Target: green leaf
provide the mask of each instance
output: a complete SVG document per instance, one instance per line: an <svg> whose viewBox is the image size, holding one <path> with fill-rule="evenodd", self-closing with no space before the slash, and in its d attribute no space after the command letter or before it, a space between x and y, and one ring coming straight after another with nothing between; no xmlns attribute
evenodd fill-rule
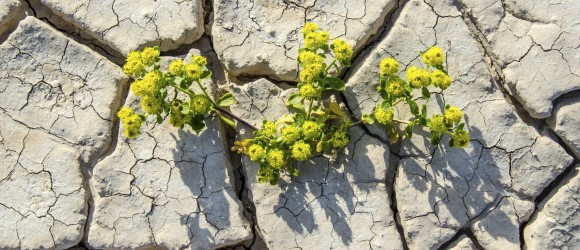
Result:
<svg viewBox="0 0 580 250"><path fill-rule="evenodd" d="M300 113L298 113L298 115L297 113L295 117L295 121L297 125L298 126L302 126L303 122L304 124L305 119L304 115Z"/></svg>
<svg viewBox="0 0 580 250"><path fill-rule="evenodd" d="M419 114L419 110L418 106L416 102L412 100L407 100L407 102L411 110L411 113L415 115L416 116L420 115Z"/></svg>
<svg viewBox="0 0 580 250"><path fill-rule="evenodd" d="M345 60L347 61L341 61L342 65L345 67L351 67L352 66L350 60Z"/></svg>
<svg viewBox="0 0 580 250"><path fill-rule="evenodd" d="M334 102L331 102L329 106L330 110L335 114L340 117L345 117L345 115L343 111L341 109L338 103Z"/></svg>
<svg viewBox="0 0 580 250"><path fill-rule="evenodd" d="M426 88L428 87L422 87L422 94L423 98L428 99L430 98L430 93L428 89Z"/></svg>
<svg viewBox="0 0 580 250"><path fill-rule="evenodd" d="M387 129L388 134L390 142L392 143L396 143L398 141L399 137L399 135L397 131L394 126L389 126Z"/></svg>
<svg viewBox="0 0 580 250"><path fill-rule="evenodd" d="M345 86L345 83L341 79L333 77L328 77L324 80L328 83L328 87L335 90L343 90Z"/></svg>
<svg viewBox="0 0 580 250"><path fill-rule="evenodd" d="M432 131L431 135L431 139L430 141L432 145L438 145L441 139L441 135L437 133L433 133Z"/></svg>
<svg viewBox="0 0 580 250"><path fill-rule="evenodd" d="M456 131L462 131L464 129L464 125L466 124L463 123L461 123L457 126Z"/></svg>
<svg viewBox="0 0 580 250"><path fill-rule="evenodd" d="M167 96L167 89L165 88L161 88L160 91L160 97L162 100L166 98Z"/></svg>
<svg viewBox="0 0 580 250"><path fill-rule="evenodd" d="M236 129L236 125L234 121L233 120L228 118L224 116L220 113L218 113L219 119L226 124L234 129Z"/></svg>
<svg viewBox="0 0 580 250"><path fill-rule="evenodd" d="M184 78L180 77L175 77L173 80L173 81L175 84L176 85L181 85L181 84L184 80Z"/></svg>
<svg viewBox="0 0 580 250"><path fill-rule="evenodd" d="M413 124L409 124L405 129L405 136L409 139L411 139L413 134Z"/></svg>
<svg viewBox="0 0 580 250"><path fill-rule="evenodd" d="M375 123L375 118L373 114L363 114L361 119L364 123L371 124L371 125Z"/></svg>
<svg viewBox="0 0 580 250"><path fill-rule="evenodd" d="M211 77L212 73L213 72L209 71L205 70L207 71L203 71L200 77L200 79L205 79Z"/></svg>
<svg viewBox="0 0 580 250"><path fill-rule="evenodd" d="M159 114L156 115L156 120L158 124L162 124L164 120L162 116Z"/></svg>
<svg viewBox="0 0 580 250"><path fill-rule="evenodd" d="M292 106L293 105L297 104L301 104L303 100L303 98L299 93L295 93L291 95L290 95L286 103L286 105Z"/></svg>
<svg viewBox="0 0 580 250"><path fill-rule="evenodd" d="M384 100L381 104L381 108L385 111L386 111L390 110L392 106L391 107L391 103L387 100Z"/></svg>
<svg viewBox="0 0 580 250"><path fill-rule="evenodd" d="M424 118L427 116L427 105L425 104L422 105L421 113L421 117Z"/></svg>
<svg viewBox="0 0 580 250"><path fill-rule="evenodd" d="M205 122L204 115L202 114L197 114L199 115L195 115L191 120L190 124L189 124L196 133L198 133L202 131L205 127Z"/></svg>
<svg viewBox="0 0 580 250"><path fill-rule="evenodd" d="M227 92L227 93L220 97L216 102L218 106L225 107L229 106L235 103L235 99L234 95L230 92Z"/></svg>
<svg viewBox="0 0 580 250"><path fill-rule="evenodd" d="M190 109L190 103L188 102L184 103L183 102L181 113L186 115L187 114L189 113Z"/></svg>

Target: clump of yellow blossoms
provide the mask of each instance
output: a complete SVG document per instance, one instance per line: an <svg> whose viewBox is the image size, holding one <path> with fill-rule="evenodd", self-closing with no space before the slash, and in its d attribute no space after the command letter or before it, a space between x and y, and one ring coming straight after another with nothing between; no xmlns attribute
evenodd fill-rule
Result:
<svg viewBox="0 0 580 250"><path fill-rule="evenodd" d="M156 123L162 123L168 115L170 124L178 128L184 128L187 124L196 132L201 131L205 126L205 117L211 112L216 112L219 118L229 124L229 119L224 117L218 106L227 106L233 103L233 95L227 93L218 100L213 101L200 81L211 76L211 72L206 69L207 62L206 57L195 55L186 63L181 59L174 60L170 63L167 71L162 71L160 64L160 52L158 47L147 47L142 52L134 51L129 53L123 69L128 76L135 79L130 88L131 92L136 96L141 98L141 109L146 113L140 114L127 107L123 107L117 114L122 122L126 136L132 139L138 135L140 127L147 116L156 116ZM168 88L172 88L174 95L168 95ZM197 91L191 88L194 83L198 86ZM186 97L179 97L178 92L184 93Z"/></svg>
<svg viewBox="0 0 580 250"><path fill-rule="evenodd" d="M336 77L344 67L349 67L353 53L352 48L348 43L341 39L335 39L330 42L329 32L320 29L318 25L308 22L303 28L304 47L300 49L297 59L301 69L299 75L300 79L297 92L289 96L286 104L293 113L282 117L276 121L263 121L262 128L254 133L254 138L235 142L232 150L246 154L251 160L260 164L258 175L258 181L277 184L282 172L294 176L298 174L296 162L307 161L312 157L314 149L319 153L327 153L334 155L350 142L350 134L348 130L350 122L342 111L338 103L334 102L323 104L321 100L323 91L330 90L341 91L344 87L344 82Z"/></svg>
<svg viewBox="0 0 580 250"><path fill-rule="evenodd" d="M133 139L140 133L139 131L141 126L144 121L144 118L140 115L134 112L131 108L127 107L124 107L119 110L117 114L123 125L125 129L124 131L124 135L129 138Z"/></svg>
<svg viewBox="0 0 580 250"><path fill-rule="evenodd" d="M375 121L384 126L391 140L395 142L399 139L398 124L405 126L404 135L410 138L413 133L413 126L423 126L429 128L431 132L431 143L435 145L439 143L443 135L449 135L451 139L449 145L453 147L466 147L469 142L468 132L464 130L464 123L460 122L464 115L458 107L445 105L444 114L437 114L427 117L427 102L432 94L429 88L447 89L453 81L443 66L445 57L442 48L434 46L424 52L420 52L423 62L428 66L424 69L413 65L407 68L405 74L407 81L399 77L399 63L393 58L386 58L381 61L379 66L380 72L380 82L377 91L383 100L375 108L372 113L363 115L363 121L372 125ZM408 121L402 121L394 118L394 111L393 107L400 103L407 103L414 118ZM426 103L419 107L414 96L415 91L420 91L420 98ZM435 69L429 71L430 67Z"/></svg>

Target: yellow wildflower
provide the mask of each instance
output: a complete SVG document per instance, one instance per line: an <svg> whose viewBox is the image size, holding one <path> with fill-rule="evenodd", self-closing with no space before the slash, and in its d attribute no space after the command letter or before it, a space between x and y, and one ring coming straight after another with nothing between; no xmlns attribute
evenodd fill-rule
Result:
<svg viewBox="0 0 580 250"><path fill-rule="evenodd" d="M306 48L313 49L315 50L320 48L326 45L329 41L329 33L326 31L314 31L316 32L312 32L305 35L304 42Z"/></svg>
<svg viewBox="0 0 580 250"><path fill-rule="evenodd" d="M169 66L169 70L173 76L180 76L183 74L184 70L183 64L183 60L179 59L175 59L177 60L172 61L170 65Z"/></svg>
<svg viewBox="0 0 580 250"><path fill-rule="evenodd" d="M444 119L450 122L456 123L460 122L463 116L463 114L461 110L457 107L456 106L452 106L450 107L444 111Z"/></svg>
<svg viewBox="0 0 580 250"><path fill-rule="evenodd" d="M315 140L319 138L320 137L321 129L317 123L312 121L305 121L302 126L304 137L307 140Z"/></svg>
<svg viewBox="0 0 580 250"><path fill-rule="evenodd" d="M448 130L448 129L445 124L444 117L441 115L434 115L431 120L431 125L430 127L432 132L441 133L442 133Z"/></svg>
<svg viewBox="0 0 580 250"><path fill-rule="evenodd" d="M152 65L156 62L158 61L160 53L158 49L156 48L146 47L141 54L141 58L143 63L147 66L151 66Z"/></svg>
<svg viewBox="0 0 580 250"><path fill-rule="evenodd" d="M434 46L430 48L426 51L426 52L422 54L422 61L428 65L433 67L442 65L444 60L444 55L443 51L440 47Z"/></svg>
<svg viewBox="0 0 580 250"><path fill-rule="evenodd" d="M386 110L383 109L381 105L378 105L374 110L374 115L376 119L376 121L382 124L387 125L393 123L394 113L392 109Z"/></svg>
<svg viewBox="0 0 580 250"><path fill-rule="evenodd" d="M305 84L301 86L299 90L299 94L306 99L311 100L319 99L321 96L321 91L320 91L317 89L311 84Z"/></svg>
<svg viewBox="0 0 580 250"><path fill-rule="evenodd" d="M333 42L333 50L336 56L336 60L337 60L341 62L346 62L350 61L351 58L353 53L352 51L352 47L342 39L334 39Z"/></svg>
<svg viewBox="0 0 580 250"><path fill-rule="evenodd" d="M319 27L318 25L314 23L309 22L307 23L306 23L302 29L302 33L305 35L316 31L320 28Z"/></svg>
<svg viewBox="0 0 580 250"><path fill-rule="evenodd" d="M470 140L468 132L464 130L459 130L461 131L456 131L452 134L450 143L452 147L461 148L465 147L469 145Z"/></svg>
<svg viewBox="0 0 580 250"><path fill-rule="evenodd" d="M443 90L444 90L450 86L452 82L452 79L444 72L440 70L435 70L430 73L430 78L433 85Z"/></svg>
<svg viewBox="0 0 580 250"><path fill-rule="evenodd" d="M161 109L162 100L159 98L152 96L146 95L142 97L141 101L142 109L146 112L150 114L158 114Z"/></svg>
<svg viewBox="0 0 580 250"><path fill-rule="evenodd" d="M252 161L259 161L265 158L266 158L266 150L261 146L257 144L253 144L248 148L247 153L248 157L249 156Z"/></svg>
<svg viewBox="0 0 580 250"><path fill-rule="evenodd" d="M199 114L204 114L208 112L211 106L211 102L210 101L205 95L199 94L198 95L194 95L191 99L191 104L190 108L194 115Z"/></svg>
<svg viewBox="0 0 580 250"><path fill-rule="evenodd" d="M308 51L302 51L300 54L299 52L298 61L305 65L316 64L322 64L324 60L325 59L321 56L315 53Z"/></svg>
<svg viewBox="0 0 580 250"><path fill-rule="evenodd" d="M192 81L196 81L200 79L203 70L201 66L196 63L192 62L185 64L184 71L185 75L188 79Z"/></svg>
<svg viewBox="0 0 580 250"><path fill-rule="evenodd" d="M398 61L393 58L384 58L380 63L380 73L381 77L384 77L389 75L396 74L399 70L399 65Z"/></svg>
<svg viewBox="0 0 580 250"><path fill-rule="evenodd" d="M430 83L430 75L426 70L417 68L416 66L411 66L413 67L408 68L406 72L406 76L408 81L411 86L411 87L416 88L427 87Z"/></svg>
<svg viewBox="0 0 580 250"><path fill-rule="evenodd" d="M287 145L290 145L297 141L300 137L300 129L295 126L284 126L286 127L282 128L281 133L283 138L283 142Z"/></svg>
<svg viewBox="0 0 580 250"><path fill-rule="evenodd" d="M311 157L312 153L310 144L306 143L303 141L298 141L300 142L296 142L292 147L292 150L291 150L293 158L299 161L303 161L307 160Z"/></svg>
<svg viewBox="0 0 580 250"><path fill-rule="evenodd" d="M263 124L262 128L262 132L264 135L271 136L275 135L277 133L277 129L278 129L275 123L271 121L265 121Z"/></svg>
<svg viewBox="0 0 580 250"><path fill-rule="evenodd" d="M280 169L286 165L286 161L285 156L283 151L279 149L273 149L268 152L267 157L267 161L269 165L276 169Z"/></svg>

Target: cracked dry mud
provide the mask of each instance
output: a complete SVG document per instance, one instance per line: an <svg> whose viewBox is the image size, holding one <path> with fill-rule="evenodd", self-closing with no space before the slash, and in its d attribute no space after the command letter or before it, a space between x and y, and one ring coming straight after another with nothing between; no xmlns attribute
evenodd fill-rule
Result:
<svg viewBox="0 0 580 250"><path fill-rule="evenodd" d="M212 0L110 1L6 0L0 3L0 249L28 249L81 247L103 249L167 248L172 249L440 249L580 249L580 180L578 160L580 153L580 36L580 2L572 0L552 1L530 0L416 0L412 1L338 0L232 1ZM115 114L122 104L139 107L138 99L128 92L129 83L114 55L157 44L166 54L163 61L198 53L207 56L214 76L203 83L218 97L227 86L238 98L231 111L259 126L262 119L274 119L287 112L283 99L296 90L297 74L296 54L302 39L300 28L307 21L317 22L334 37L342 38L355 47L354 66L342 73L348 83L343 95L336 97L343 102L344 111L358 117L371 111L379 99L376 93L379 60L390 55L400 61L402 68L422 63L416 51L438 44L446 53L446 65L455 83L443 93L433 92L429 110L439 110L448 102L462 108L472 139L469 148L432 147L421 135L394 145L377 125L352 128L353 140L334 160L319 155L300 165L300 177L284 177L279 186L257 183L256 174L259 167L244 157L238 158L227 149L234 138L246 138L252 132L240 124L234 136L215 116L206 118L208 128L199 134L148 121L137 140L123 138ZM407 118L411 112L401 107L398 114ZM417 128L418 135L429 134Z"/></svg>

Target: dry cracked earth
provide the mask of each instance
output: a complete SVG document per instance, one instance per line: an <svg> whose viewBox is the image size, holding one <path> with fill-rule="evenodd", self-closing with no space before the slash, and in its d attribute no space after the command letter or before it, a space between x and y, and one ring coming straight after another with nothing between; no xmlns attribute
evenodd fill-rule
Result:
<svg viewBox="0 0 580 250"><path fill-rule="evenodd" d="M155 248L188 249L580 249L580 2L574 0L304 0L145 0L141 1L111 0L3 0L0 4L0 249L61 249L72 248L117 249ZM120 70L127 52L156 44L162 48L163 61L198 54L206 56L214 75L204 83L216 97L229 88L238 100L230 111L258 125L262 119L274 119L287 112L283 100L296 91L297 71L296 55L301 41L300 27L306 22L316 22L334 38L342 38L355 47L354 66L341 73L347 83L345 91L335 96L355 118L369 112L380 99L376 92L379 60L388 56L398 58L403 68L421 63L417 51L436 45L443 47L449 72L456 82L443 93L434 92L429 109L439 110L448 102L459 106L466 115L466 123L472 137L469 148L432 147L422 135L396 144L389 144L385 132L375 125L352 129L353 141L334 159L319 155L299 166L301 175L296 178L283 177L278 186L257 183L258 166L228 150L234 140L251 135L249 128L240 125L237 130L229 130L214 117L207 117L208 128L199 134L148 121L137 140L128 140L121 135L115 113L122 104L138 108L138 101L128 90L131 81ZM400 108L401 116L410 116L410 111Z"/></svg>

